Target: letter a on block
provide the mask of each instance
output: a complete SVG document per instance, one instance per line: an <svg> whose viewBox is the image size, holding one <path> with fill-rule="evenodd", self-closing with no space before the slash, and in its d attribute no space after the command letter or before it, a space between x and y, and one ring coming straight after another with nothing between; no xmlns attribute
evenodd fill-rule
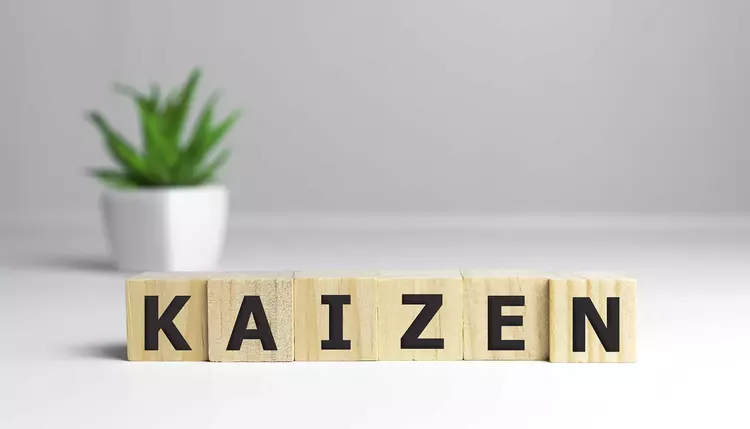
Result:
<svg viewBox="0 0 750 429"><path fill-rule="evenodd" d="M209 360L218 362L223 361L247 362L258 361L292 361L294 357L293 333L294 329L292 272L250 272L211 278L208 282L208 318Z"/></svg>
<svg viewBox="0 0 750 429"><path fill-rule="evenodd" d="M635 362L636 354L636 325L635 314L636 280L603 275L590 275L550 279L550 362Z"/></svg>
<svg viewBox="0 0 750 429"><path fill-rule="evenodd" d="M147 273L127 279L126 289L127 337L128 359L136 361L208 361L206 306L206 278Z"/></svg>

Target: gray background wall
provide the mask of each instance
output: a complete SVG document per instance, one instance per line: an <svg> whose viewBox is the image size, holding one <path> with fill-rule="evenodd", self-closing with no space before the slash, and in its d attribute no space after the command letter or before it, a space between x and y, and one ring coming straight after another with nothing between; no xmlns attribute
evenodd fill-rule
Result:
<svg viewBox="0 0 750 429"><path fill-rule="evenodd" d="M81 118L85 109L100 108L132 137L137 133L132 105L110 92L110 82L122 81L145 87L151 80L173 85L180 83L194 64L205 67L204 96L213 88L225 93L222 107L241 107L247 114L227 141L236 154L221 177L233 188L233 207L240 211L287 212L747 212L750 123L750 2L743 0L519 1L479 0L317 0L189 0L5 0L0 3L0 198L4 215L94 212L100 185L82 174L84 167L108 164L96 132Z"/></svg>

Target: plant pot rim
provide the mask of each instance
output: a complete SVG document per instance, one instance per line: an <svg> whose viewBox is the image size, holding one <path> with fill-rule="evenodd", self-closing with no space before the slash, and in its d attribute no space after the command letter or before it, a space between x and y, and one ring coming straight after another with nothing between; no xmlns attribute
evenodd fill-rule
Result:
<svg viewBox="0 0 750 429"><path fill-rule="evenodd" d="M128 195L152 195L180 193L187 193L211 191L226 191L227 189L226 185L214 184L209 185L187 186L177 186L171 187L167 186L163 187L146 187L134 188L118 189L109 187L105 187L103 191L104 194Z"/></svg>

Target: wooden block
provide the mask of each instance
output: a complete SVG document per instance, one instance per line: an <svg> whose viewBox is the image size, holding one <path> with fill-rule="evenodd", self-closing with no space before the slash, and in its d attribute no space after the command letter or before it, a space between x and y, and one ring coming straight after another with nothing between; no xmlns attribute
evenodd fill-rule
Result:
<svg viewBox="0 0 750 429"><path fill-rule="evenodd" d="M491 270L462 271L464 286L464 360L549 360L549 295L548 278L540 273L511 272Z"/></svg>
<svg viewBox="0 0 750 429"><path fill-rule="evenodd" d="M295 332L295 360L308 361L342 361L377 360L377 272L296 272L294 280Z"/></svg>
<svg viewBox="0 0 750 429"><path fill-rule="evenodd" d="M208 323L209 357L210 361L233 361L237 362L264 361L292 361L294 356L293 334L294 330L293 311L293 272L252 272L237 274L225 274L208 280Z"/></svg>
<svg viewBox="0 0 750 429"><path fill-rule="evenodd" d="M550 279L550 362L635 362L636 354L636 280L620 277L598 276L569 276Z"/></svg>
<svg viewBox="0 0 750 429"><path fill-rule="evenodd" d="M379 275L378 284L378 360L461 360L463 355L462 325L463 293L462 280L459 270L436 272L384 272Z"/></svg>
<svg viewBox="0 0 750 429"><path fill-rule="evenodd" d="M184 276L176 274L160 274L147 273L128 279L126 283L126 304L127 350L128 359L132 361L208 361L206 298L206 278L201 275Z"/></svg>

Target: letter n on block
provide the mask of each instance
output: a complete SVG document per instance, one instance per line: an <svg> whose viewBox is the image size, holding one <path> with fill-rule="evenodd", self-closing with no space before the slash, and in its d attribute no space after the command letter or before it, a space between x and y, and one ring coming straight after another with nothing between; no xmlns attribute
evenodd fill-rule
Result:
<svg viewBox="0 0 750 429"><path fill-rule="evenodd" d="M208 361L206 299L206 278L147 273L127 279L126 293L127 354L130 361Z"/></svg>
<svg viewBox="0 0 750 429"><path fill-rule="evenodd" d="M462 324L463 316L463 290L462 279L459 271L439 271L435 272L383 272L378 275L378 360L463 360Z"/></svg>
<svg viewBox="0 0 750 429"><path fill-rule="evenodd" d="M292 361L294 356L293 332L294 334L292 272L253 272L211 278L208 282L208 326L209 360L217 362L229 361L240 362L267 361Z"/></svg>
<svg viewBox="0 0 750 429"><path fill-rule="evenodd" d="M636 354L636 281L631 279L603 276L568 277L550 279L550 362L635 362Z"/></svg>

